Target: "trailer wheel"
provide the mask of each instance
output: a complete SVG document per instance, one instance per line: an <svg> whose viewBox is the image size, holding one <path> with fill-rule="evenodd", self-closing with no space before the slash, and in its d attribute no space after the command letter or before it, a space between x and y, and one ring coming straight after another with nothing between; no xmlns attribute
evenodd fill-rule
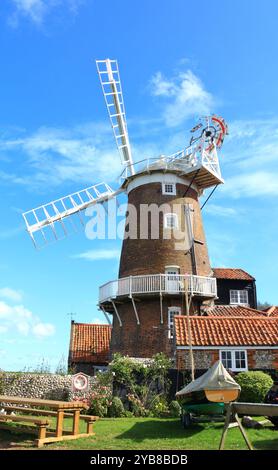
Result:
<svg viewBox="0 0 278 470"><path fill-rule="evenodd" d="M190 426L192 421L191 422L191 417L189 413L187 413L183 415L183 425L184 429L188 428Z"/></svg>

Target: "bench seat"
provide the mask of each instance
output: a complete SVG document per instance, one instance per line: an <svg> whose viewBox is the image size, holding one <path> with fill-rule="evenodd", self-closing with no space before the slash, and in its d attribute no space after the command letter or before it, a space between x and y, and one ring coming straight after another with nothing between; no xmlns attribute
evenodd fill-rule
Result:
<svg viewBox="0 0 278 470"><path fill-rule="evenodd" d="M14 422L22 424L22 423L33 424L36 426L38 433L38 439L44 439L46 436L46 429L49 424L50 424L49 420L42 418L35 418L30 416L22 415L8 415L0 414L0 427L5 428L3 429L8 429L8 427L4 425L7 423ZM24 430L24 428L19 428L19 430Z"/></svg>

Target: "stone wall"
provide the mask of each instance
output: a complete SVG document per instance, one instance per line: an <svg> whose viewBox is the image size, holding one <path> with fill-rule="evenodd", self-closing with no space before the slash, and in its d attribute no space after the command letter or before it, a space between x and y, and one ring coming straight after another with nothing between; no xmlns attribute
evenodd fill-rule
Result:
<svg viewBox="0 0 278 470"><path fill-rule="evenodd" d="M276 351L268 350L257 350L254 354L254 368L259 369L269 369L273 368L273 364L275 361Z"/></svg>
<svg viewBox="0 0 278 470"><path fill-rule="evenodd" d="M248 349L247 354L248 370L278 370L278 351L269 349L261 350L260 349L254 350ZM194 350L194 356L195 368L204 370L209 368L215 362L219 359L219 350ZM179 370L185 370L185 371L190 369L190 358L188 350L177 350L176 357L176 365ZM244 349L244 347L240 348L238 349Z"/></svg>
<svg viewBox="0 0 278 470"><path fill-rule="evenodd" d="M196 350L193 352L195 369L203 370L207 369L212 366L213 363L219 359L219 353L214 350L209 351L203 350ZM178 350L176 355L177 365L178 370L190 370L191 366L190 355L188 350Z"/></svg>
<svg viewBox="0 0 278 470"><path fill-rule="evenodd" d="M86 398L87 392L72 392L72 375L42 374L10 372L0 372L0 394L24 397L45 399L62 400L64 401L81 398ZM93 388L95 381L93 377L89 378L90 384L89 391Z"/></svg>

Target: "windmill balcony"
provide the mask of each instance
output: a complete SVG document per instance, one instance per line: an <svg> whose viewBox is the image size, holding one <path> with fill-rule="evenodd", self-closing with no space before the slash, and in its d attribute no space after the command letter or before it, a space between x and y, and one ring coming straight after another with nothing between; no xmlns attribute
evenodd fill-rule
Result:
<svg viewBox="0 0 278 470"><path fill-rule="evenodd" d="M101 286L99 290L99 304L105 303L117 298L150 295L178 295L187 291L192 295L196 297L213 298L217 296L216 278L193 275L185 275L153 274L151 275L145 275L131 276L111 281Z"/></svg>

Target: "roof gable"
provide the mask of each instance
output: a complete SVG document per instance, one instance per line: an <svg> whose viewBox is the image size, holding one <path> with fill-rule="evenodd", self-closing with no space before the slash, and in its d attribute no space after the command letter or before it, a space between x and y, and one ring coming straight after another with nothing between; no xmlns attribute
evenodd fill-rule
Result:
<svg viewBox="0 0 278 470"><path fill-rule="evenodd" d="M75 362L90 362L98 364L108 363L109 359L109 355L111 335L111 326L102 324L94 324L78 323L72 322L70 353L70 361Z"/></svg>
<svg viewBox="0 0 278 470"><path fill-rule="evenodd" d="M269 308L264 310L264 312L268 315L266 316L273 317L277 317L278 319L278 306L271 306L273 307L269 307Z"/></svg>
<svg viewBox="0 0 278 470"><path fill-rule="evenodd" d="M242 269L238 268L213 268L213 272L215 277L218 279L224 279L243 280L255 280L255 278L248 273Z"/></svg>

